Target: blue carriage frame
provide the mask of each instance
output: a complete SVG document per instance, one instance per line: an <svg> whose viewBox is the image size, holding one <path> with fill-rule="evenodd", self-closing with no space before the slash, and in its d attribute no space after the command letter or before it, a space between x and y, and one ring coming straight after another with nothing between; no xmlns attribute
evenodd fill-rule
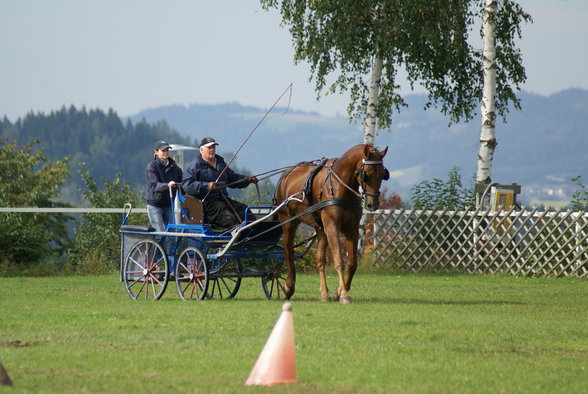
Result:
<svg viewBox="0 0 588 394"><path fill-rule="evenodd" d="M282 237L281 224L275 220L275 214L287 201L277 206L251 206L246 209L245 220L229 230L221 232L216 231L208 224L201 222L197 224L189 223L191 216L186 205L181 204L187 200L178 190L176 199L170 197L173 209L164 232L158 232L147 226L139 226L127 224L133 207L126 204L120 229L121 240L120 280L125 283L127 294L133 299L161 299L170 281L175 281L180 299L189 300L199 300L221 298L233 298L239 290L242 278L259 277L267 299L285 299L283 287L285 281L284 250L279 243ZM314 238L310 237L304 243L306 248L295 256L299 257L309 249Z"/></svg>

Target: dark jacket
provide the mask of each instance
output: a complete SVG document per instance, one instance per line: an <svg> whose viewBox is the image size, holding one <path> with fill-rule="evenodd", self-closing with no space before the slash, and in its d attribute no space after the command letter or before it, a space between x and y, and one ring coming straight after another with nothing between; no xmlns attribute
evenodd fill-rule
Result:
<svg viewBox="0 0 588 394"><path fill-rule="evenodd" d="M247 177L246 175L241 175L228 168L226 163L221 156L216 155L217 169L214 168L199 155L190 163L184 172L183 189L185 193L200 199L204 198L208 192L208 183L216 181L220 185L228 184ZM221 193L228 195L225 187L220 189L212 190L208 195L207 199L221 199ZM233 188L245 188L250 182L244 181L230 186ZM223 173L219 180L217 181L218 176L222 171Z"/></svg>
<svg viewBox="0 0 588 394"><path fill-rule="evenodd" d="M159 207L166 207L170 206L170 198L168 188L167 186L170 181L174 181L180 185L182 181L182 169L177 165L173 159L169 158L167 166L164 167L162 163L158 158L154 158L154 160L148 164L145 173L147 183L145 191L145 200L148 205Z"/></svg>

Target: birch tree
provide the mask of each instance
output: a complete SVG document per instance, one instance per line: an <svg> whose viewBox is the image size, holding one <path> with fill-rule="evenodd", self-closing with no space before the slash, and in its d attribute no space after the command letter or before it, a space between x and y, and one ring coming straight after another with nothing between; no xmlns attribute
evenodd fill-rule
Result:
<svg viewBox="0 0 588 394"><path fill-rule="evenodd" d="M481 114L482 124L480 138L479 152L477 158L477 164L476 183L491 184L491 166L495 149L497 142L495 134L495 127L496 115L495 111L496 91L496 30L497 0L487 0L482 15L482 26L484 43L483 56L483 94L481 104ZM476 205L480 207L483 203L478 196Z"/></svg>
<svg viewBox="0 0 588 394"><path fill-rule="evenodd" d="M514 40L521 36L520 27L521 18L529 19L528 15L519 13L520 9L511 1L486 0L482 14L483 56L483 93L481 103L481 116L482 122L479 151L477 159L476 183L491 184L492 162L497 142L495 129L497 116L496 110L497 94L505 93L499 88L505 77L499 73L503 70L500 66L501 58L511 58L510 62L519 67L519 71L514 76L520 75L525 72L520 65L520 52L514 50Z"/></svg>
<svg viewBox="0 0 588 394"><path fill-rule="evenodd" d="M453 122L472 119L480 103L483 89L483 51L472 46L470 36L479 24L484 0L260 0L264 9L276 8L280 11L283 22L292 35L295 63L308 62L311 69L309 80L314 80L318 99L324 94L349 93L348 113L352 121L364 120L365 141L373 141L376 123L379 129L391 129L392 115L406 105L400 91L398 77L400 69L411 90L420 85L427 93L426 109L435 106ZM515 1L505 0L497 5L496 22L496 57L494 63L497 83L494 114L505 116L511 105L520 109L520 103L515 93L526 78L519 51L513 39L521 34L520 23L531 19Z"/></svg>

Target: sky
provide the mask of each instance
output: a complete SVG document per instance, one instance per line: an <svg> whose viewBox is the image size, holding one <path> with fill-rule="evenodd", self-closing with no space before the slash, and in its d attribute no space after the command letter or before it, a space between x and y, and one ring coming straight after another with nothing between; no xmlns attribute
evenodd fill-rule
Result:
<svg viewBox="0 0 588 394"><path fill-rule="evenodd" d="M326 116L345 115L348 102L347 95L326 95L317 102L314 82L309 81L310 69L307 64L294 65L291 38L287 29L280 26L281 18L277 11L265 12L255 0L0 0L0 117L7 116L12 122L30 112L47 112L69 106L115 110L121 116L129 116L145 109L168 105L211 104L233 102L269 109L292 82L291 109L314 111ZM520 43L528 80L521 88L533 93L548 95L570 88L588 89L588 22L588 0L519 0L519 4L533 17L535 23L523 25L523 38Z"/></svg>

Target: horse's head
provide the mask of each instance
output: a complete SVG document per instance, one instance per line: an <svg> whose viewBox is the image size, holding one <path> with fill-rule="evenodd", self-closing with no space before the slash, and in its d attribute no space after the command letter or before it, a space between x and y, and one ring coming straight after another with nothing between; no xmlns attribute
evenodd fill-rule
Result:
<svg viewBox="0 0 588 394"><path fill-rule="evenodd" d="M375 210L379 208L379 201L381 181L389 179L389 172L384 166L383 159L387 152L388 146L381 151L370 145L365 145L363 155L363 159L359 162L355 172L357 180L363 191L362 193L364 202L364 207L371 211Z"/></svg>

